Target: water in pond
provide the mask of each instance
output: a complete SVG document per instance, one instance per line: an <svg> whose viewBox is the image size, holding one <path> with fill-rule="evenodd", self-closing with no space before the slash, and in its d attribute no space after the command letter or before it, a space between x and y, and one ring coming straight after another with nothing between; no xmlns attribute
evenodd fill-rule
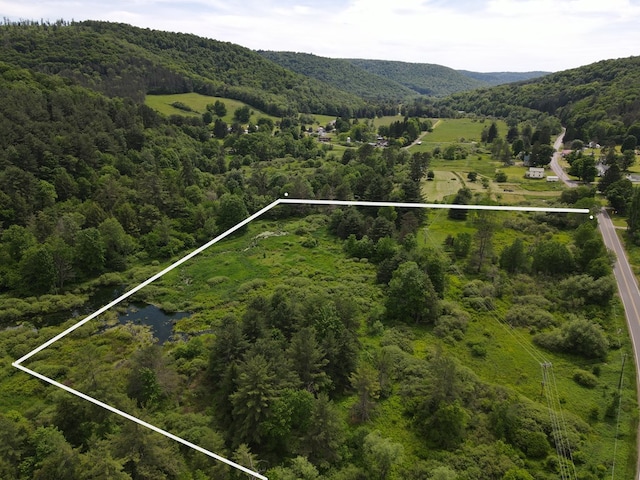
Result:
<svg viewBox="0 0 640 480"><path fill-rule="evenodd" d="M158 343L163 344L173 336L173 326L175 321L191 316L189 312L179 312L168 314L156 306L140 302L129 303L125 301L118 306L124 307L128 304L127 311L118 314L119 323L124 324L129 322L140 325L148 325L151 329L154 337L158 339ZM74 318L85 317L106 305L124 293L124 289L120 287L109 286L96 289L85 304L71 311L66 310L47 314L41 321L42 325L47 326L58 325L72 317Z"/></svg>
<svg viewBox="0 0 640 480"><path fill-rule="evenodd" d="M125 313L118 316L119 322L122 324L130 322L137 324L143 324L151 327L154 337L158 339L158 343L162 344L168 340L173 335L173 325L174 321L191 316L186 312L179 312L171 314L166 313L156 306L147 304L133 304L128 307Z"/></svg>

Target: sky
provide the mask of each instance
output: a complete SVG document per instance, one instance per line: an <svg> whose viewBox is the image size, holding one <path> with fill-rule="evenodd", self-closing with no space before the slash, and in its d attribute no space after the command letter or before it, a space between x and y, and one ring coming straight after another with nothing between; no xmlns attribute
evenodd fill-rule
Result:
<svg viewBox="0 0 640 480"><path fill-rule="evenodd" d="M438 64L453 68L484 72L513 71L561 71L602 60L640 55L640 0L238 0L0 0L0 16L12 20L100 20L122 22L146 28L188 33L240 45L251 49L303 52L331 58L362 58Z"/></svg>

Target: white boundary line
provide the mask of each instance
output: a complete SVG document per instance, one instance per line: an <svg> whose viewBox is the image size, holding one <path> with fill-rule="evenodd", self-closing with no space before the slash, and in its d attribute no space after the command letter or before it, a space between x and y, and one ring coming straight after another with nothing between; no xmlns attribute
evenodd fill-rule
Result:
<svg viewBox="0 0 640 480"><path fill-rule="evenodd" d="M168 438L194 449L208 456L261 480L268 480L268 478L243 466L192 443L92 397L27 368L22 363L95 318L107 310L120 303L148 285L202 252L259 217L279 204L320 205L382 207L452 209L537 212L554 213L573 213L586 214L590 213L590 209L504 206L441 204L389 202L322 200L295 199L283 198L273 202L195 250L180 259L101 308L12 363L14 367L24 372L103 408L122 417L163 435Z"/></svg>

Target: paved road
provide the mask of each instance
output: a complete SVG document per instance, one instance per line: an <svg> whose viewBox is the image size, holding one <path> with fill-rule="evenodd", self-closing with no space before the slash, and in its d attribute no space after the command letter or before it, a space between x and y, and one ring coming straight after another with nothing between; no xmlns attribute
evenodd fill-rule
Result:
<svg viewBox="0 0 640 480"><path fill-rule="evenodd" d="M637 375L639 374L640 360L640 291L634 274L629 263L624 249L617 234L616 229L607 211L603 208L598 215L598 224L605 246L615 253L616 259L614 266L614 275L617 282L619 294L624 307L626 319L632 342ZM560 149L564 135L564 130L554 144L554 148L557 150L550 165L555 174L569 187L577 187L577 182L569 179L558 163L558 159L561 154ZM640 445L639 443L636 472L636 478L640 480ZM637 376L636 387L640 398L640 380ZM640 438L640 429L637 436Z"/></svg>
<svg viewBox="0 0 640 480"><path fill-rule="evenodd" d="M640 293L635 276L631 268L612 221L607 211L604 208L598 217L599 227L606 247L611 250L616 254L616 261L614 265L614 274L618 284L619 293L623 303L629 329L634 347L634 352L636 365L640 364L639 348L640 344Z"/></svg>
<svg viewBox="0 0 640 480"><path fill-rule="evenodd" d="M557 138L553 145L555 152L552 157L550 165L551 168L558 177L563 182L570 187L575 187L579 184L575 181L570 179L568 176L560 166L559 164L559 160L561 157L562 148L564 135L566 130L564 128L561 134Z"/></svg>

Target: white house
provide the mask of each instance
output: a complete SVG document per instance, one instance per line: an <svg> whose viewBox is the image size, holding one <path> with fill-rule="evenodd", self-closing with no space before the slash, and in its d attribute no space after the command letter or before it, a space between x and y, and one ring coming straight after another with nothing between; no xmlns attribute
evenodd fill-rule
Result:
<svg viewBox="0 0 640 480"><path fill-rule="evenodd" d="M551 175L546 177L547 182L557 182L559 181L559 177L557 176L551 176Z"/></svg>
<svg viewBox="0 0 640 480"><path fill-rule="evenodd" d="M538 167L530 167L528 171L524 174L526 178L530 178L541 179L545 177L545 172L544 168Z"/></svg>

